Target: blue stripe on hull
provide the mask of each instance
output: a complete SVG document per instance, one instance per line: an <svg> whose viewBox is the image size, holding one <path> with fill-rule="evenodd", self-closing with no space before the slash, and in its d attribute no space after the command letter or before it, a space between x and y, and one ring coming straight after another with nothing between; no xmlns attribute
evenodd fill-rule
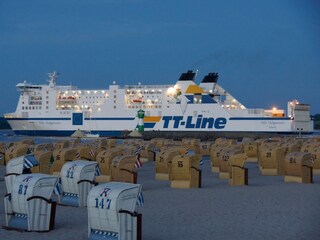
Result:
<svg viewBox="0 0 320 240"><path fill-rule="evenodd" d="M115 117L111 118L85 118L85 120L132 120L136 119L134 117L130 118L120 117Z"/></svg>
<svg viewBox="0 0 320 240"><path fill-rule="evenodd" d="M153 128L154 127L156 123L144 123L144 128Z"/></svg>
<svg viewBox="0 0 320 240"><path fill-rule="evenodd" d="M31 120L41 120L39 121L46 120L55 120L53 121L60 120L71 120L71 118L6 118L7 121L16 120L20 120L18 121L24 120L28 120L26 121Z"/></svg>
<svg viewBox="0 0 320 240"><path fill-rule="evenodd" d="M62 120L71 120L71 118L7 118L8 121L15 120L20 120L18 121L25 120L40 120L38 121L51 120L55 121ZM135 117L111 117L107 118L84 118L84 120L105 120L109 121L118 120L128 120L130 121L135 119Z"/></svg>
<svg viewBox="0 0 320 240"><path fill-rule="evenodd" d="M37 136L70 136L76 131L74 130L64 130L60 131L56 130L16 130L14 131L15 135ZM123 135L123 131L91 131L91 134L99 134L100 137L120 137Z"/></svg>

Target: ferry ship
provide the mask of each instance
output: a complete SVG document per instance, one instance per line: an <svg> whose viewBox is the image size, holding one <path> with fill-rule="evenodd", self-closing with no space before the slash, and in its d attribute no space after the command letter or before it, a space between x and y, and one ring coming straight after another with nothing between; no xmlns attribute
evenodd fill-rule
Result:
<svg viewBox="0 0 320 240"><path fill-rule="evenodd" d="M113 82L108 89L85 90L72 86L62 86L57 84L58 72L48 73L48 84L38 85L25 82L16 84L17 90L21 93L15 112L4 115L16 135L58 136L69 136L77 130L86 131L100 136L115 137L122 137L140 126L139 130L144 130L144 135L167 136L171 134L181 134L186 137L191 136L218 136L233 133L243 136L247 133L257 134L262 133L313 133L313 123L310 117L310 105L300 103L296 100L289 101L287 111L278 109L247 108L227 91L218 84L218 73L208 73L199 84L194 83L197 73L192 71L187 71L181 75L176 83L171 85L145 85L141 84L120 86ZM142 117L138 115L139 111L143 113Z"/></svg>

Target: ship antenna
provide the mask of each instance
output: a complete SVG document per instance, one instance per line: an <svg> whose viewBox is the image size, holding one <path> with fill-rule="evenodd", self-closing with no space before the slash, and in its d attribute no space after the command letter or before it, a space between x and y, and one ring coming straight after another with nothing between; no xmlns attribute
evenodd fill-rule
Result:
<svg viewBox="0 0 320 240"><path fill-rule="evenodd" d="M47 74L49 78L49 80L46 80L49 82L49 86L52 87L54 87L56 85L56 81L58 77L59 73L55 71L51 72L53 73L49 73Z"/></svg>

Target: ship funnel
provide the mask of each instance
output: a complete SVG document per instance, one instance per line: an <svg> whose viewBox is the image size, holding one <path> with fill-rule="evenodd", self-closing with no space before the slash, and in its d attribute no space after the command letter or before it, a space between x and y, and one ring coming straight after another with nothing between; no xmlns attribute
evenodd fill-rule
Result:
<svg viewBox="0 0 320 240"><path fill-rule="evenodd" d="M179 79L179 81L194 81L196 74L196 73L191 70L187 71L186 73L182 73Z"/></svg>
<svg viewBox="0 0 320 240"><path fill-rule="evenodd" d="M218 79L219 75L218 77L218 73L209 73L203 78L202 83L216 83Z"/></svg>

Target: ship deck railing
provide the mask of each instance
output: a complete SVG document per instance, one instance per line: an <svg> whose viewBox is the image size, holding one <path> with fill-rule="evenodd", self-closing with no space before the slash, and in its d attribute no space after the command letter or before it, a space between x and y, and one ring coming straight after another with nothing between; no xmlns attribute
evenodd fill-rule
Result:
<svg viewBox="0 0 320 240"><path fill-rule="evenodd" d="M174 86L172 85L124 85L124 88L128 89L137 88L141 89L146 88L150 89L151 88L157 89L162 88L160 89L165 88L169 88Z"/></svg>

